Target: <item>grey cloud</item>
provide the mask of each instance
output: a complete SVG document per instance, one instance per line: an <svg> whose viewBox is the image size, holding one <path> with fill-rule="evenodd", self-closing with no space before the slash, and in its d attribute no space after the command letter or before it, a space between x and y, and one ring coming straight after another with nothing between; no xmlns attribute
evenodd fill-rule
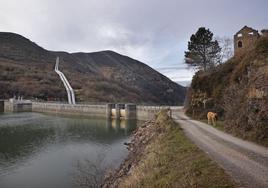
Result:
<svg viewBox="0 0 268 188"><path fill-rule="evenodd" d="M221 0L201 0L199 1L189 0L91 0L19 0L0 1L0 2L0 30L5 31L10 31L22 34L44 47L51 50L63 50L72 52L81 51L95 51L109 49L125 54L142 61L154 67L163 68L161 71L168 76L174 78L174 74L183 74L187 76L193 75L185 70L179 69L176 72L164 71L165 67L174 66L182 67L183 56L187 46L187 41L192 33L196 32L197 28L201 26L209 27L217 36L231 36L244 25L248 25L257 29L261 29L268 26L267 19L267 13L268 1L264 0Z"/></svg>

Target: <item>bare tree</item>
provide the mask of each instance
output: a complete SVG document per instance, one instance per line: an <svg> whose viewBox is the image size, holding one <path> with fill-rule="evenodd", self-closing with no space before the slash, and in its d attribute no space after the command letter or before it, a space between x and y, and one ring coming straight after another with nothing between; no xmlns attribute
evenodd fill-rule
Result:
<svg viewBox="0 0 268 188"><path fill-rule="evenodd" d="M219 62L222 63L226 62L226 61L232 57L233 57L234 53L233 44L233 40L231 38L225 37L216 37L216 39L219 43L220 47L221 47L220 58Z"/></svg>

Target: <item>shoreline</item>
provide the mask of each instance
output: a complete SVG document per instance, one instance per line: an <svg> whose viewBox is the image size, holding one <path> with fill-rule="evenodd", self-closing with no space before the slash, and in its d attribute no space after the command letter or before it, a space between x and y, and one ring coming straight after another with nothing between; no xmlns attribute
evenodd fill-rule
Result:
<svg viewBox="0 0 268 188"><path fill-rule="evenodd" d="M180 127L167 115L167 111L164 110L158 113L155 118L145 123L133 132L131 142L126 144L128 148L129 152L127 157L116 170L107 175L104 182L101 187L105 188L142 187L205 187L237 187L237 183L234 182L230 176L226 174L222 168L220 167L186 137Z"/></svg>
<svg viewBox="0 0 268 188"><path fill-rule="evenodd" d="M144 123L139 127L135 130L133 132L131 138L132 136L130 143L125 143L126 146L129 152L129 153L126 158L115 171L109 174L108 175L105 179L105 183L101 186L104 188L113 188L117 187L121 179L121 178L125 177L130 173L131 173L132 168L136 166L139 162L147 144L151 140L154 135L155 134L148 134L148 130L155 124L155 120L149 120ZM142 131L147 130L144 132ZM144 137L147 136L149 137Z"/></svg>

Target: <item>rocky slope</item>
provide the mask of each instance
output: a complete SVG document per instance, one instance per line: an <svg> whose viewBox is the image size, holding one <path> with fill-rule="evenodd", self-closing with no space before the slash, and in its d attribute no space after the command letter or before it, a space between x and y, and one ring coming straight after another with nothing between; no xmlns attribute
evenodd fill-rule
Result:
<svg viewBox="0 0 268 188"><path fill-rule="evenodd" d="M221 119L224 120L224 126L225 130L247 139L259 142L265 145L268 145L268 37L262 36L252 49L243 54L237 55L225 63L208 72L198 72L194 77L190 88L187 95L187 113L198 118L205 119L207 111L212 111L217 112Z"/></svg>
<svg viewBox="0 0 268 188"><path fill-rule="evenodd" d="M144 64L138 61L111 51L105 51L90 53L78 53L56 52L46 50L20 35L11 33L0 32L0 98L7 98L11 97L15 94L30 98L36 98L46 100L66 100L66 93L63 85L54 71L55 60L58 55L60 58L60 70L64 73L75 90L78 101L95 102L129 102L153 104L162 104L177 105L183 103L185 94L185 88L173 82L166 77Z"/></svg>

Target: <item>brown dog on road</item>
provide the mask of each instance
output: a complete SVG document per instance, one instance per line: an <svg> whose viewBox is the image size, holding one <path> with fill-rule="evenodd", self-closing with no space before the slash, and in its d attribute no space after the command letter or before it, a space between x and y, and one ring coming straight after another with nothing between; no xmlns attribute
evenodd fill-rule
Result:
<svg viewBox="0 0 268 188"><path fill-rule="evenodd" d="M217 114L217 113L212 112L208 112L207 114L208 124L213 124L211 125L216 126Z"/></svg>

